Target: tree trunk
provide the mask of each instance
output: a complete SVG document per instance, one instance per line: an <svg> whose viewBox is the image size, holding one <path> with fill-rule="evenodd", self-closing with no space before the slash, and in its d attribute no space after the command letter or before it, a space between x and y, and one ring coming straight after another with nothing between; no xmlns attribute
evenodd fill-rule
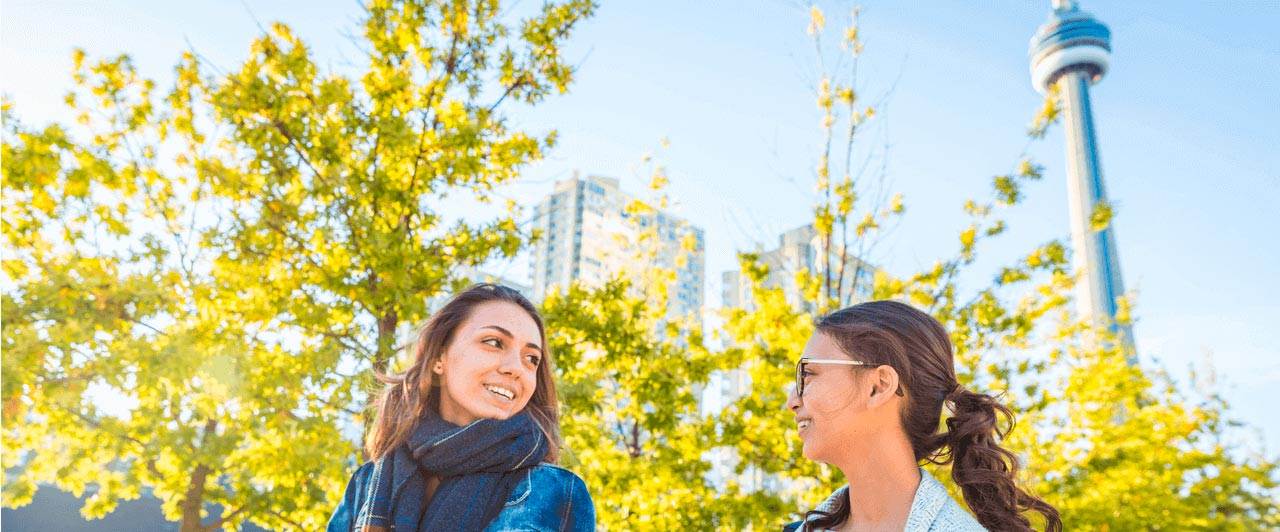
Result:
<svg viewBox="0 0 1280 532"><path fill-rule="evenodd" d="M211 470L206 464L198 464L192 473L190 482L181 505L182 513L181 532L201 532L205 529L201 523L201 513L206 482ZM208 420L202 431L199 444L194 449L197 453L204 445L206 439L212 436L217 426L217 420Z"/></svg>
<svg viewBox="0 0 1280 532"><path fill-rule="evenodd" d="M210 470L207 466L202 464L197 466L192 475L190 484L185 494L181 505L182 513L181 532L200 532L204 530L201 521L201 509L203 505L203 499L205 483Z"/></svg>
<svg viewBox="0 0 1280 532"><path fill-rule="evenodd" d="M390 360L394 355L395 343L396 339L395 334L398 323L398 313L393 309L385 312L378 318L377 349L373 363L373 368L380 373L385 373Z"/></svg>

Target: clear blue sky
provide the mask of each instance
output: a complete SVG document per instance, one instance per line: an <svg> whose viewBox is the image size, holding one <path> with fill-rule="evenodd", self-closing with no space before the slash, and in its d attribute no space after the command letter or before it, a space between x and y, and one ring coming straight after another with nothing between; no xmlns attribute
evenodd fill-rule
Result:
<svg viewBox="0 0 1280 532"><path fill-rule="evenodd" d="M1137 342L1148 364L1161 364L1181 376L1189 365L1212 360L1234 415L1264 432L1272 456L1280 442L1280 418L1270 410L1280 397L1280 239L1275 234L1280 225L1280 40L1273 31L1280 3L1108 2L1083 0L1083 6L1112 27L1113 69L1093 93L1108 192L1118 207L1117 236L1126 284L1139 292ZM516 110L515 120L532 130L560 129L560 147L508 192L532 202L574 171L615 176L631 191L641 190L640 155L671 139L662 159L671 172L678 212L707 231L708 302L717 300L719 272L734 267L734 251L773 242L774 234L806 222L818 139L812 87L816 78L805 5L789 2L607 2L573 39L567 55L581 66L571 92L535 109ZM890 145L889 187L905 194L909 215L872 259L893 271L906 272L953 251L964 197L986 196L990 175L1007 171L1024 144L1021 132L1040 100L1028 81L1026 50L1029 38L1047 14L1049 1L958 2L865 2L862 93L873 97L895 87L867 140ZM167 84L172 66L188 43L223 68L234 67L258 30L254 20L287 22L308 41L321 63L348 70L358 57L345 35L358 34L356 1L123 1L9 0L0 5L1 86L28 124L67 119L60 97L69 85L70 50L79 45L97 55L130 52L144 74ZM1030 200L1011 214L1012 233L988 251L984 267L1006 262L1036 243L1067 234L1062 135L1056 131L1031 151L1047 168L1046 180L1029 188ZM849 4L824 3L830 29L844 22Z"/></svg>

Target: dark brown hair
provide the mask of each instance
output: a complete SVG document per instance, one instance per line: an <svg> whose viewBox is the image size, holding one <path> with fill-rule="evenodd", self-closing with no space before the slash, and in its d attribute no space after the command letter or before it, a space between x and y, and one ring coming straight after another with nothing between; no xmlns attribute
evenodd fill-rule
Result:
<svg viewBox="0 0 1280 532"><path fill-rule="evenodd" d="M858 360L892 367L897 371L906 399L901 421L918 462L925 461L937 464L952 463L952 476L977 519L986 529L1004 531L1031 531L1030 522L1022 513L1029 510L1043 514L1048 531L1061 531L1062 525L1057 509L1025 491L1016 482L1018 463L1016 456L998 444L1014 425L1012 412L991 396L967 390L958 384L954 368L952 346L946 331L939 322L928 314L903 303L892 301L871 301L842 309L819 319L815 329L834 340L846 354ZM847 498L840 498L830 512L809 512L817 517L809 523L814 527L833 528L846 520L850 512ZM946 431L940 431L940 419L944 404L950 402L953 415L945 421Z"/></svg>
<svg viewBox="0 0 1280 532"><path fill-rule="evenodd" d="M483 283L473 286L453 296L419 331L411 349L414 359L410 367L400 374L374 374L387 385L376 402L377 415L365 441L365 451L372 461L380 458L405 441L429 408L435 408L438 400L439 387L430 368L445 352L452 341L456 330L480 304L497 301L515 304L528 313L538 327L543 356L536 371L536 387L526 409L547 437L549 448L545 460L557 464L560 448L558 404L551 357L541 316L531 302L517 291L502 285Z"/></svg>

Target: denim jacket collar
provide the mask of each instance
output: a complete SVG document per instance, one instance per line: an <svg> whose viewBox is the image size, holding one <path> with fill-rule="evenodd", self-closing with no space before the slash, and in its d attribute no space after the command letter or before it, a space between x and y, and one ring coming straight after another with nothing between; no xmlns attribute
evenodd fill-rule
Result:
<svg viewBox="0 0 1280 532"><path fill-rule="evenodd" d="M915 493L904 530L904 532L928 532L946 503L951 500L946 488L934 477L922 468L919 468L920 476L920 482ZM816 508L815 510L827 512L832 510L839 499L847 497L849 487L846 485L835 492ZM808 527L802 530L810 530Z"/></svg>
<svg viewBox="0 0 1280 532"><path fill-rule="evenodd" d="M915 495L904 532L927 532L946 503L951 501L950 496L945 487L929 473L923 469L920 469L921 479Z"/></svg>

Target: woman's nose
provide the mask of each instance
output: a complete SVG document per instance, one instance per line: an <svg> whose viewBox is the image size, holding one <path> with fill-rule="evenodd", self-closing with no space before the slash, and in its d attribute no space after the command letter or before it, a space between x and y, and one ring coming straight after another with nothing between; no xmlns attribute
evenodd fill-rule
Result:
<svg viewBox="0 0 1280 532"><path fill-rule="evenodd" d="M520 354L517 352L508 352L503 355L498 369L500 373L513 376L518 376L520 367Z"/></svg>
<svg viewBox="0 0 1280 532"><path fill-rule="evenodd" d="M800 404L800 399L796 392L794 384L789 390L787 400L785 404L786 409L794 411L799 408Z"/></svg>

